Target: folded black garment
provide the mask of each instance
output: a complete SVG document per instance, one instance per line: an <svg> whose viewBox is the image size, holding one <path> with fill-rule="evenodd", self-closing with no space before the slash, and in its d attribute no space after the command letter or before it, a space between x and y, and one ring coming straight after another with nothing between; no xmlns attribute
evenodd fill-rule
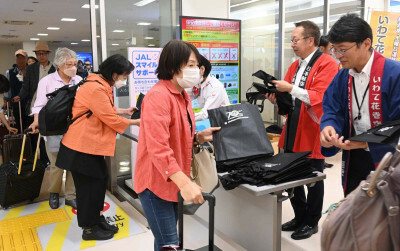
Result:
<svg viewBox="0 0 400 251"><path fill-rule="evenodd" d="M137 110L134 111L131 117L131 119L140 119L141 111L141 106L143 99L145 95L142 93L140 93L138 98L136 102L136 104Z"/></svg>
<svg viewBox="0 0 400 251"><path fill-rule="evenodd" d="M263 155L259 156L254 156L243 158L225 161L218 161L216 164L218 173L222 173L234 170L239 169L245 166L250 162L254 161L271 157L272 156L268 156Z"/></svg>
<svg viewBox="0 0 400 251"><path fill-rule="evenodd" d="M221 183L226 190L229 190L234 188L241 184L248 184L257 186L261 186L271 184L276 184L286 182L288 181L301 179L314 176L313 172L314 170L311 166L310 159L307 158L311 152L301 152L299 153L283 153L270 157L259 158L250 162L242 163L238 164L242 167L230 170L229 173L220 178Z"/></svg>
<svg viewBox="0 0 400 251"><path fill-rule="evenodd" d="M252 76L254 76L258 78L263 80L264 84L272 83L273 80L277 80L278 79L273 76L261 70L258 70L258 71L252 74Z"/></svg>
<svg viewBox="0 0 400 251"><path fill-rule="evenodd" d="M267 127L266 130L267 133L281 134L283 129L277 125L271 125Z"/></svg>
<svg viewBox="0 0 400 251"><path fill-rule="evenodd" d="M289 113L290 109L292 109L293 105L292 100L292 96L287 92L279 92L276 88L274 84L273 85L272 80L277 80L276 78L269 74L268 74L261 70L260 70L255 73L251 75L254 76L263 80L264 86L260 84L256 83L253 83L253 85L258 91L259 92L263 94L269 93L275 93L277 101L278 109L278 113L281 115L285 115Z"/></svg>
<svg viewBox="0 0 400 251"><path fill-rule="evenodd" d="M397 144L400 134L400 120L396 120L394 121L390 121L382 124L376 127L370 129L364 133L349 138L349 140L356 141L373 143L386 144Z"/></svg>

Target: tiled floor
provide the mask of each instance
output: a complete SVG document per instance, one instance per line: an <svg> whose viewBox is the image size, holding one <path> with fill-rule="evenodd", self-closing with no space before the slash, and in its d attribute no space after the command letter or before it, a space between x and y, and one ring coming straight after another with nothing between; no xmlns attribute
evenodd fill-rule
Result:
<svg viewBox="0 0 400 251"><path fill-rule="evenodd" d="M143 228L147 230L145 233L106 243L102 245L87 249L88 250L126 250L129 246L129 250L153 250L153 237L151 231L145 228L146 222L143 216L138 213L132 206L126 202L120 202L119 204L128 214L137 219L140 218ZM323 211L324 211L333 203L337 202L344 197L341 189L340 174L340 162L341 156L339 153L337 156L327 159L327 162L335 165L333 167L325 170L327 177L325 181L325 193ZM290 238L290 232L282 232L282 251L288 251L299 250L316 251L320 250L320 237L321 227L319 232L310 238L305 240L295 241ZM191 243L193 248L202 246L207 240L207 230L203 225L189 217L187 217L187 221L185 217L185 227L187 226L193 234L189 234L185 236L186 243ZM224 250L243 250L243 248L232 243L229 239L226 239L222 236L216 238L216 243ZM285 222L293 218L293 211L289 201L283 202L282 222ZM46 171L46 175L42 187L42 192L37 200L42 200L48 198L48 192L46 191L48 175ZM323 215L319 225L321 226L326 215ZM205 236L199 240L198 236L202 236L203 234Z"/></svg>
<svg viewBox="0 0 400 251"><path fill-rule="evenodd" d="M324 197L323 212L325 212L332 204L340 201L343 197L343 193L341 183L341 152L335 156L327 159L326 158L326 162L335 165L331 168L328 168L323 171L327 176L324 182L324 186L325 192ZM282 232L282 251L304 250L307 251L317 251L321 250L320 245L320 241L321 227L325 218L326 218L326 214L323 214L321 219L319 222L319 232L308 239L302 240L293 240L290 236L292 232ZM293 210L291 206L290 201L284 201L282 208L282 222L284 223L292 219L294 216Z"/></svg>

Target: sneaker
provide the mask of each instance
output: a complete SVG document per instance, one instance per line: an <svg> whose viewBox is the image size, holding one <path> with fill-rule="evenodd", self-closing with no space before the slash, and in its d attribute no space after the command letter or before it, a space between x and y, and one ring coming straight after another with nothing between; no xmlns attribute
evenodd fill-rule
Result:
<svg viewBox="0 0 400 251"><path fill-rule="evenodd" d="M113 225L108 224L104 216L102 215L100 218L99 223L97 225L104 230L110 231L114 233L114 234L118 232L119 228L117 227L119 226Z"/></svg>
<svg viewBox="0 0 400 251"><path fill-rule="evenodd" d="M111 239L114 237L114 233L110 231L105 230L97 226L92 226L94 227L84 227L83 230L82 239L85 240L106 240Z"/></svg>

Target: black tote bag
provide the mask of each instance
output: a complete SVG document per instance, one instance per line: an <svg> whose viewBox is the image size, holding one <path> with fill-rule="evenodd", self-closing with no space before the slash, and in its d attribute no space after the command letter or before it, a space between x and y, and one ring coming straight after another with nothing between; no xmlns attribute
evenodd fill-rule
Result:
<svg viewBox="0 0 400 251"><path fill-rule="evenodd" d="M212 127L221 127L221 130L213 133L213 143L215 150L216 161L223 161L250 157L264 155L271 155L274 153L273 148L267 134L260 114L256 106L251 104L239 104L208 110L210 123Z"/></svg>

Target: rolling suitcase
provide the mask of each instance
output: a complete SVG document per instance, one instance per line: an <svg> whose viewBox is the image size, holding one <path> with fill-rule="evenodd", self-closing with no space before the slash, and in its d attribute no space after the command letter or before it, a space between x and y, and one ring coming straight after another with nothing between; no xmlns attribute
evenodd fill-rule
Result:
<svg viewBox="0 0 400 251"><path fill-rule="evenodd" d="M23 133L15 135L10 134L6 135L5 134L2 144L2 149L3 163L5 163L11 161L18 161L19 157L20 157L22 141L23 141L24 135ZM24 154L24 158L27 159L32 158L32 149L29 137L26 137L26 144ZM21 108L21 104L19 101L20 126L21 132L22 132L22 127Z"/></svg>
<svg viewBox="0 0 400 251"><path fill-rule="evenodd" d="M209 194L203 193L203 198L208 201L209 205L209 244L206 246L199 249L195 249L198 251L207 251L205 250L214 251L220 251L221 249L214 245L214 222L215 200L215 196L211 194ZM178 216L179 238L179 246L183 248L183 199L179 191L178 196ZM186 249L180 249L182 250L191 251L193 250Z"/></svg>
<svg viewBox="0 0 400 251"><path fill-rule="evenodd" d="M22 146L19 161L11 161L3 163L0 167L0 204L3 208L7 208L11 205L28 200L33 201L39 195L41 187L46 166L41 161L37 159L38 155L37 149L33 159L28 160L24 159L24 149L27 142L27 135L23 134ZM40 141L40 135L39 135L37 145Z"/></svg>

